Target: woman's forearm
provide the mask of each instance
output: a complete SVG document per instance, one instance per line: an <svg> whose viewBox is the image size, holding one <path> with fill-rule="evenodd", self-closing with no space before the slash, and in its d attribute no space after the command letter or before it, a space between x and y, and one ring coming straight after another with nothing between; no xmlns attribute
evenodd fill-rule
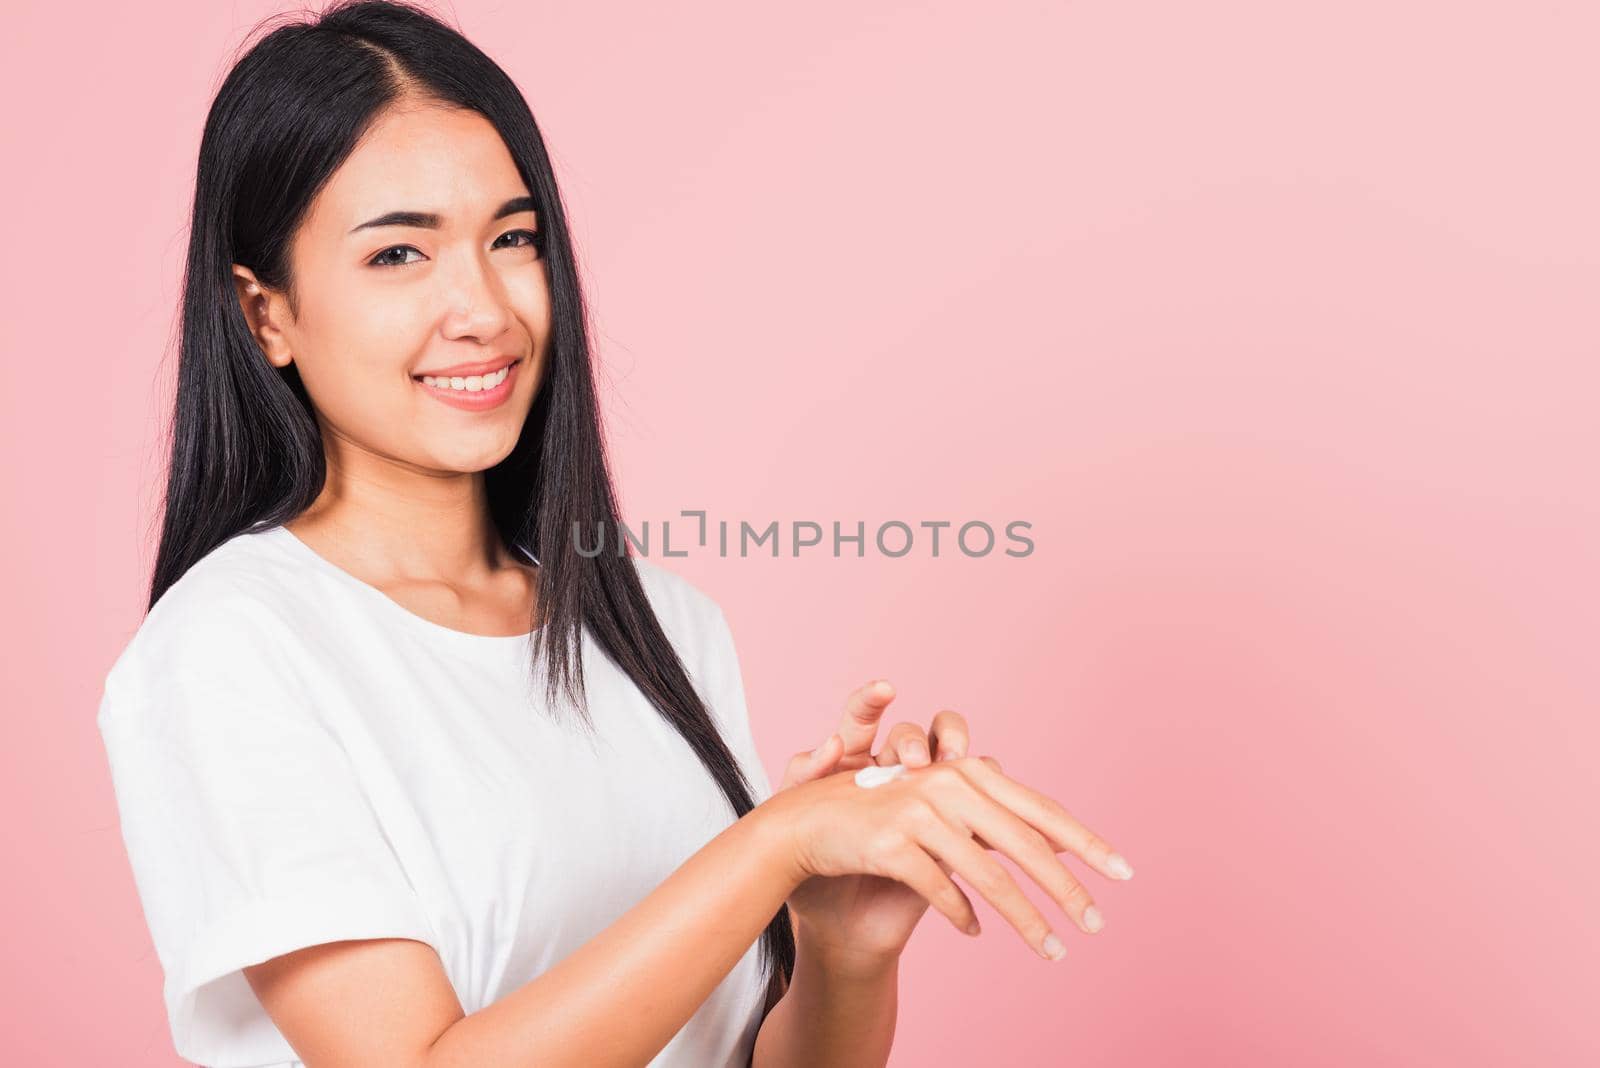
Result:
<svg viewBox="0 0 1600 1068"><path fill-rule="evenodd" d="M507 995L451 1025L430 1047L425 1068L571 1066L636 1066L648 1062L679 1031L766 928L800 880L780 831L759 805L693 854L649 895L584 945L542 974Z"/></svg>
<svg viewBox="0 0 1600 1068"><path fill-rule="evenodd" d="M818 1065L842 1068L881 1068L887 1063L897 1022L898 957L856 957L827 950L799 925L796 932L797 947L795 968L789 988L768 1014L756 1039L752 1068L807 1068Z"/></svg>

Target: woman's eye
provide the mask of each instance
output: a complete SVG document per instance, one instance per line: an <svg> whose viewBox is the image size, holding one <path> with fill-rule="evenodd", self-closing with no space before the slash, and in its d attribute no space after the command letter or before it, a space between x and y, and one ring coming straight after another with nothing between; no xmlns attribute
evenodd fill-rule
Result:
<svg viewBox="0 0 1600 1068"><path fill-rule="evenodd" d="M537 231L522 229L507 232L502 238L520 235L526 237L526 242L522 247L528 247L539 248L540 236ZM515 245L501 247L519 247Z"/></svg>
<svg viewBox="0 0 1600 1068"><path fill-rule="evenodd" d="M405 252L415 252L421 258L421 253L410 245L396 245L381 251L368 261L370 265L380 267L394 267L406 265L409 261L403 258ZM506 232L496 243L496 247L531 247L536 249L540 248L540 233L534 230L521 229ZM500 245L498 241L517 236L527 239L520 245L514 244ZM403 257L397 260L391 254L401 253Z"/></svg>
<svg viewBox="0 0 1600 1068"><path fill-rule="evenodd" d="M404 261L398 263L386 258L390 253L408 251L416 252L421 255L414 247L406 245L400 245L384 249L369 261L371 265L383 267L404 265Z"/></svg>

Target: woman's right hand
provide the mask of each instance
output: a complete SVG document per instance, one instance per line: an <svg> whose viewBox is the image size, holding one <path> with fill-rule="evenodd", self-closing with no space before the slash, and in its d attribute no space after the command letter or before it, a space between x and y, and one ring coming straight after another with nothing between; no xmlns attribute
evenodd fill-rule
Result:
<svg viewBox="0 0 1600 1068"><path fill-rule="evenodd" d="M871 788L856 784L853 771L840 772L775 793L763 806L786 829L797 883L812 876L870 874L898 880L922 895L958 929L968 933L978 920L969 897L949 876L955 873L987 899L1041 957L1058 960L1065 950L1049 922L988 850L1004 853L1049 894L1080 929L1091 933L1099 928L1092 897L1055 854L1069 851L1111 879L1130 879L1133 871L1105 840L1087 828L1056 801L1006 776L991 756L968 756L909 769L901 777Z"/></svg>

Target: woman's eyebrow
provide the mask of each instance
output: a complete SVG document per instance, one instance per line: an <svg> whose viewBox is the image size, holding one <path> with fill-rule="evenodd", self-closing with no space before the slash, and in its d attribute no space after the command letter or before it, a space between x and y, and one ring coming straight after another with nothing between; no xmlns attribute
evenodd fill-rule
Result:
<svg viewBox="0 0 1600 1068"><path fill-rule="evenodd" d="M348 233L355 233L363 229L386 226L405 226L429 229L439 229L442 223L442 217L435 213L412 211L393 211L377 217L355 227ZM495 220L521 212L530 212L536 210L532 196L518 196L503 203L491 218Z"/></svg>

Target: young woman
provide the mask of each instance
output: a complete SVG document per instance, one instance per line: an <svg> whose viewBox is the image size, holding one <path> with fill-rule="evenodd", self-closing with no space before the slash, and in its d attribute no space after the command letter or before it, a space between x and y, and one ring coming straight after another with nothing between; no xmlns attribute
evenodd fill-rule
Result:
<svg viewBox="0 0 1600 1068"><path fill-rule="evenodd" d="M870 749L892 689L879 683L850 695L840 729L813 753L796 755L774 794L755 750L731 631L717 603L687 581L640 557L577 550L621 529L604 452L570 236L539 129L511 79L472 44L419 9L356 2L266 34L234 67L213 102L201 142L186 279L169 482L148 614L108 675L99 717L134 875L163 969L170 1027L180 1055L206 1065L544 1066L884 1064L893 1035L897 957L929 902L959 928L977 933L973 905L949 875L962 875L1045 957L1060 957L1061 941L988 849L1009 855L1086 932L1100 925L1088 894L1055 854L1068 850L1113 879L1132 871L1056 802L1006 777L992 759L967 756L966 721L943 711L928 732L900 723L876 754ZM852 773L872 763L904 774L872 789Z"/></svg>

